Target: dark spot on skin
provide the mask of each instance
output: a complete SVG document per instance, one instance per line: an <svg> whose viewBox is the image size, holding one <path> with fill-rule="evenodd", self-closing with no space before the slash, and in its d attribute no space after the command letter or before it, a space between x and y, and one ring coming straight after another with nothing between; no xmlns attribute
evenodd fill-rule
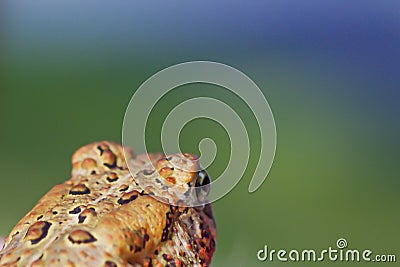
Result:
<svg viewBox="0 0 400 267"><path fill-rule="evenodd" d="M118 204L122 205L125 204L126 204L136 199L138 196L139 195L137 191L130 191L132 192L124 193L123 194L118 200Z"/></svg>
<svg viewBox="0 0 400 267"><path fill-rule="evenodd" d="M175 263L171 262L173 259L172 255L168 254L165 254L165 252L162 256L165 261L170 262L169 264L173 264ZM171 266L173 265L168 265Z"/></svg>
<svg viewBox="0 0 400 267"><path fill-rule="evenodd" d="M78 244L89 243L97 241L97 239L87 231L83 230L75 230L71 232L68 237L68 240L75 244Z"/></svg>
<svg viewBox="0 0 400 267"><path fill-rule="evenodd" d="M163 231L161 239L162 241L166 241L168 238L169 234L169 230L172 224L173 220L172 221L173 217L173 214L171 212L167 212L166 215L166 224L163 230Z"/></svg>
<svg viewBox="0 0 400 267"><path fill-rule="evenodd" d="M52 224L46 221L39 221L30 226L30 227L25 237L28 240L30 240L32 245L33 245L38 243L47 236L49 228L50 228L51 225Z"/></svg>
<svg viewBox="0 0 400 267"><path fill-rule="evenodd" d="M206 231L203 232L203 237L204 237L208 239L209 237L209 233Z"/></svg>
<svg viewBox="0 0 400 267"><path fill-rule="evenodd" d="M150 207L152 205L150 204L146 204L146 208Z"/></svg>
<svg viewBox="0 0 400 267"><path fill-rule="evenodd" d="M100 145L96 148L100 151L100 156L101 156L104 162L103 165L111 169L113 169L117 167L116 162L116 156L107 145Z"/></svg>
<svg viewBox="0 0 400 267"><path fill-rule="evenodd" d="M78 217L78 223L83 223L87 217L80 214Z"/></svg>
<svg viewBox="0 0 400 267"><path fill-rule="evenodd" d="M91 175L95 175L96 173L95 169L94 171L93 169L91 172Z"/></svg>
<svg viewBox="0 0 400 267"><path fill-rule="evenodd" d="M112 173L108 175L106 179L108 182L114 182L118 180L118 176L114 173Z"/></svg>
<svg viewBox="0 0 400 267"><path fill-rule="evenodd" d="M205 243L202 241L200 241L200 247L205 247Z"/></svg>
<svg viewBox="0 0 400 267"><path fill-rule="evenodd" d="M144 265L143 266L153 267L152 263L152 259L151 258L147 258L145 262L144 260Z"/></svg>
<svg viewBox="0 0 400 267"><path fill-rule="evenodd" d="M69 211L69 214L77 214L81 212L81 208L79 207L75 207L73 210Z"/></svg>
<svg viewBox="0 0 400 267"><path fill-rule="evenodd" d="M39 219L43 218L43 215L41 215L37 217L37 220L41 220Z"/></svg>
<svg viewBox="0 0 400 267"><path fill-rule="evenodd" d="M147 169L143 170L143 172L144 175L149 175L153 174L155 170L153 169Z"/></svg>
<svg viewBox="0 0 400 267"><path fill-rule="evenodd" d="M91 208L88 208L84 210L79 214L78 219L78 223L83 223L88 217L92 217L97 216L97 215L94 208L93 207L89 207Z"/></svg>
<svg viewBox="0 0 400 267"><path fill-rule="evenodd" d="M53 211L52 214L55 215L59 213L57 211Z"/></svg>
<svg viewBox="0 0 400 267"><path fill-rule="evenodd" d="M111 261L106 261L104 265L104 267L117 267L117 264Z"/></svg>
<svg viewBox="0 0 400 267"><path fill-rule="evenodd" d="M119 191L121 192L125 192L124 191L128 190L129 186L130 185L125 185L121 186L121 187Z"/></svg>
<svg viewBox="0 0 400 267"><path fill-rule="evenodd" d="M106 149L108 148L103 149L100 145L98 146L97 147L97 148L100 152L100 157L102 155L105 149Z"/></svg>
<svg viewBox="0 0 400 267"><path fill-rule="evenodd" d="M111 163L113 164L103 163L104 167L105 166L109 168L109 169L113 169L117 167L116 162Z"/></svg>
<svg viewBox="0 0 400 267"><path fill-rule="evenodd" d="M18 231L16 232L12 235L12 239L13 238L21 232Z"/></svg>
<svg viewBox="0 0 400 267"><path fill-rule="evenodd" d="M138 184L136 180L134 179L136 178L132 178L130 182L130 184L132 184L134 186L138 186Z"/></svg>
<svg viewBox="0 0 400 267"><path fill-rule="evenodd" d="M149 240L149 235L147 234L145 234L143 238L143 247L145 247L147 241L148 243Z"/></svg>
<svg viewBox="0 0 400 267"><path fill-rule="evenodd" d="M162 241L166 241L168 237L168 229L163 229L162 238L161 239Z"/></svg>
<svg viewBox="0 0 400 267"><path fill-rule="evenodd" d="M80 184L73 186L69 193L72 195L81 195L88 194L90 193L90 189L85 185L83 184Z"/></svg>

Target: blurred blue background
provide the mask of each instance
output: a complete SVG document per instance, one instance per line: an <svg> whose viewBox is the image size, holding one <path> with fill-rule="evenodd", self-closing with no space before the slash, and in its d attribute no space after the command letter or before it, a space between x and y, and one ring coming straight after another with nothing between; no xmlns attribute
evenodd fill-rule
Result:
<svg viewBox="0 0 400 267"><path fill-rule="evenodd" d="M275 249L324 249L334 244L342 236L349 242L349 248L370 249L376 253L399 254L400 218L399 212L400 86L400 1L226 1L178 1L95 1L1 1L0 6L0 167L0 235L7 235L13 226L53 185L69 178L71 153L81 145L103 139L121 141L121 130L124 111L131 97L140 84L153 74L173 64L194 60L212 60L230 65L245 73L257 83L268 100L275 117L278 140L275 161L267 180L256 193L250 194L246 191L258 156L253 154L245 176L233 192L213 204L219 232L213 266L286 266L292 264L275 262L257 262L256 252L266 244ZM187 90L175 90L157 107L164 115L172 105L192 96L212 95L228 103L246 118L252 146L257 150L257 129L250 110L235 97L220 89L209 86L188 86ZM188 151L198 153L197 142L201 137L208 136L220 141L218 159L208 172L216 178L226 165L226 134L217 124L201 121L188 126L182 133L182 146ZM157 135L162 117L154 116L151 150L161 150ZM291 263L304 266L331 266L329 261L314 263ZM364 266L364 263L337 263L343 266Z"/></svg>

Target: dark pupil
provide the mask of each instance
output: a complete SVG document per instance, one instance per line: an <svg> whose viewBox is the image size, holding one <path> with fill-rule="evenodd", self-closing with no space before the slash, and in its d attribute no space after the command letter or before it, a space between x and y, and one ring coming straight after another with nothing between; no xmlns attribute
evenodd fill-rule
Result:
<svg viewBox="0 0 400 267"><path fill-rule="evenodd" d="M204 171L200 171L198 176L199 176L197 180L196 179L196 183L195 186L197 187L206 185L210 183L210 180L208 174Z"/></svg>

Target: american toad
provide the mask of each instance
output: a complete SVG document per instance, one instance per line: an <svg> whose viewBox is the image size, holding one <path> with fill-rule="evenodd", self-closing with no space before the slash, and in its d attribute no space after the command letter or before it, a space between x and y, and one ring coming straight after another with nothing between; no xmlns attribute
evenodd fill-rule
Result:
<svg viewBox="0 0 400 267"><path fill-rule="evenodd" d="M193 156L189 154L177 154L166 157L160 154L136 155L132 152L124 154L122 145L105 141L87 145L76 151L72 158L72 178L62 184L54 186L14 228L6 239L4 247L0 252L0 266L84 266L106 266L110 267L135 266L208 266L215 249L216 231L210 204L194 207L184 207L169 204L155 199L151 194L156 195L163 191L157 185L149 186L144 191L138 181L146 181L148 186L156 182L145 178L162 180L166 184L183 184L190 187L210 182L204 171L195 172L174 168L169 162L174 161L184 163ZM126 160L132 163L135 171L129 172ZM169 192L160 198L168 198L173 194Z"/></svg>

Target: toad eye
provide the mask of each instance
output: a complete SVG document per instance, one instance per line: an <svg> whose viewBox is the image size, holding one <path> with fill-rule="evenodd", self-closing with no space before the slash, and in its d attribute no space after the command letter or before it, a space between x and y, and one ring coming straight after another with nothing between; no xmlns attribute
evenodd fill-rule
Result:
<svg viewBox="0 0 400 267"><path fill-rule="evenodd" d="M195 185L195 187L205 186L211 183L208 173L204 170L197 172L197 177Z"/></svg>
<svg viewBox="0 0 400 267"><path fill-rule="evenodd" d="M208 194L210 190L210 185L211 181L208 174L205 170L204 170L197 172L197 177L195 185L196 196L197 196L198 201L203 202L205 201Z"/></svg>

